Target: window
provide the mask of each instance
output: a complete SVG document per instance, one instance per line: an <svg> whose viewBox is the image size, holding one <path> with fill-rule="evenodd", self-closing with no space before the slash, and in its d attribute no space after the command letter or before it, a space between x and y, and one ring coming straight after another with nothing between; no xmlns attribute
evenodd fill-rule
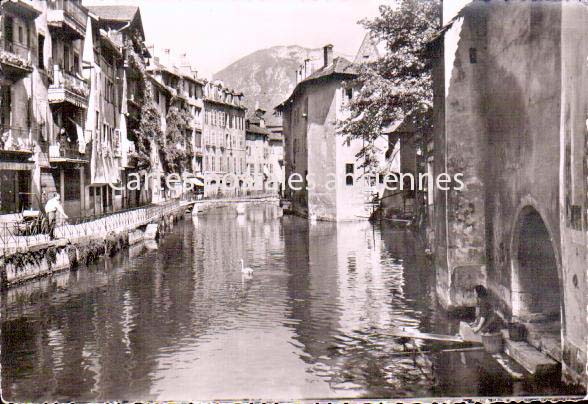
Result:
<svg viewBox="0 0 588 404"><path fill-rule="evenodd" d="M11 122L11 88L8 84L0 88L0 126L5 127L10 126Z"/></svg>
<svg viewBox="0 0 588 404"><path fill-rule="evenodd" d="M25 44L25 41L23 27L19 25L18 28L18 42L22 44Z"/></svg>
<svg viewBox="0 0 588 404"><path fill-rule="evenodd" d="M477 62L477 49L475 48L471 48L469 49L469 53L470 63L472 64L476 64Z"/></svg>
<svg viewBox="0 0 588 404"><path fill-rule="evenodd" d="M38 38L38 66L40 69L44 69L44 47L45 37L39 33Z"/></svg>
<svg viewBox="0 0 588 404"><path fill-rule="evenodd" d="M353 173L354 175L354 164L352 163L347 163L345 166L346 177L345 178L347 187L348 186L353 186L354 182Z"/></svg>
<svg viewBox="0 0 588 404"><path fill-rule="evenodd" d="M75 73L79 73L80 71L80 64L79 55L76 53L74 53L73 60L73 72Z"/></svg>
<svg viewBox="0 0 588 404"><path fill-rule="evenodd" d="M7 16L3 18L5 18L4 25L4 32L5 40L7 43L7 50L12 51L13 51L13 43L14 37L13 39L14 30L13 32L14 26L14 21L12 17Z"/></svg>
<svg viewBox="0 0 588 404"><path fill-rule="evenodd" d="M348 101L350 101L352 99L353 95L353 90L352 88L348 88L346 89L345 90L345 96Z"/></svg>
<svg viewBox="0 0 588 404"><path fill-rule="evenodd" d="M69 46L65 45L64 46L63 64L63 68L65 72L71 72L70 59L70 50Z"/></svg>

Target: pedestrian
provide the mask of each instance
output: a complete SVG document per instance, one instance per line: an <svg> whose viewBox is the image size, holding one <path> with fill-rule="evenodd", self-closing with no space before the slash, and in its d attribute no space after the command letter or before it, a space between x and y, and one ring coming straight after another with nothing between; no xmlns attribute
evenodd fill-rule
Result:
<svg viewBox="0 0 588 404"><path fill-rule="evenodd" d="M476 321L469 325L472 327L472 331L476 333L492 333L497 331L500 327L500 318L495 313L492 307L487 289L481 285L477 285L474 289L477 296L476 315Z"/></svg>
<svg viewBox="0 0 588 404"><path fill-rule="evenodd" d="M56 227L57 215L58 213L65 219L69 218L64 211L60 201L60 193L55 193L53 197L46 202L45 208L45 212L47 216L49 229L49 236L52 241L55 237L54 236L55 225Z"/></svg>

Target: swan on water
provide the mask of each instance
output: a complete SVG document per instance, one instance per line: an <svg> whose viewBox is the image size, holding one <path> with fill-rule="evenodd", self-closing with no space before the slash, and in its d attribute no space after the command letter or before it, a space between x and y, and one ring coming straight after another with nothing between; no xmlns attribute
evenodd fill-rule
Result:
<svg viewBox="0 0 588 404"><path fill-rule="evenodd" d="M241 264L241 272L244 274L251 275L253 273L253 269L249 267L246 267L245 268L243 259L240 260Z"/></svg>

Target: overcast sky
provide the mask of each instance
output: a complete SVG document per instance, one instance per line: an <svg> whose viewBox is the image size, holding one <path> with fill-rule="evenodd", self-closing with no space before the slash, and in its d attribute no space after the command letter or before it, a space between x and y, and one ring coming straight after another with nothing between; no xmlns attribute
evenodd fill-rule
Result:
<svg viewBox="0 0 588 404"><path fill-rule="evenodd" d="M356 22L362 18L377 16L379 4L390 4L394 0L140 0L82 0L85 5L131 4L140 5L147 41L155 45L157 49L170 48L175 55L186 52L202 77L208 77L240 58L256 50L279 45L297 45L316 49L328 43L333 43L336 51L353 56L362 42L365 31Z"/></svg>

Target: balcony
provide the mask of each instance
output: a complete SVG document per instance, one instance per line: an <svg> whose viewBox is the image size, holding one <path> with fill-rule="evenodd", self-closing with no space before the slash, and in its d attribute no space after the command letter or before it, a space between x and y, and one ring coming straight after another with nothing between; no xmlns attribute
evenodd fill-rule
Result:
<svg viewBox="0 0 588 404"><path fill-rule="evenodd" d="M55 142L49 146L49 163L79 163L84 164L89 162L88 156L79 152L78 144L74 144L63 142Z"/></svg>
<svg viewBox="0 0 588 404"><path fill-rule="evenodd" d="M58 65L54 65L53 72L53 84L49 85L48 97L49 103L52 104L68 103L79 108L87 109L88 105L89 89L87 82L83 79L63 71Z"/></svg>
<svg viewBox="0 0 588 404"><path fill-rule="evenodd" d="M0 4L1 4L3 11L7 11L13 14L25 17L33 20L39 16L42 12L41 10L37 9L32 0L1 0Z"/></svg>
<svg viewBox="0 0 588 404"><path fill-rule="evenodd" d="M26 128L20 128L9 126L0 126L0 152L6 155L23 156L29 156L33 154L34 150L34 143L30 139L30 131Z"/></svg>
<svg viewBox="0 0 588 404"><path fill-rule="evenodd" d="M63 33L75 39L83 39L85 36L87 20L87 10L80 4L72 0L48 0L47 3L48 7L47 20L50 29L59 30Z"/></svg>
<svg viewBox="0 0 588 404"><path fill-rule="evenodd" d="M4 74L13 79L18 79L26 76L33 71L31 56L31 50L23 45L8 41L5 39L0 39L0 62Z"/></svg>

